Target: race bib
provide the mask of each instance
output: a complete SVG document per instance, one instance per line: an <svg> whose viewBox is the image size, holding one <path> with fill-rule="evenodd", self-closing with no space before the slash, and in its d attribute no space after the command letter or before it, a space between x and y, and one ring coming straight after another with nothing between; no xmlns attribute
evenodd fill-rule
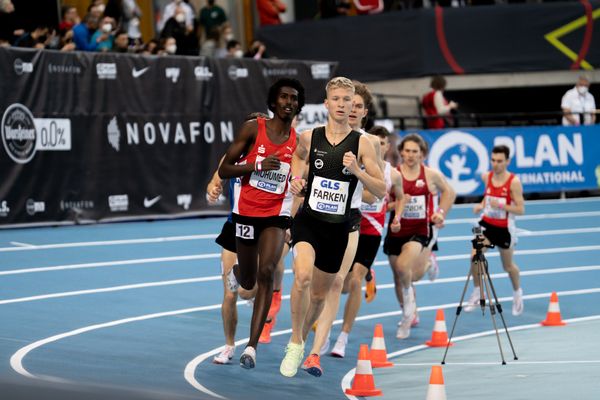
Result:
<svg viewBox="0 0 600 400"><path fill-rule="evenodd" d="M362 202L360 208L361 212L372 213L381 213L385 204L386 200L385 196L383 199L379 199L373 203L371 204L366 203Z"/></svg>
<svg viewBox="0 0 600 400"><path fill-rule="evenodd" d="M411 196L409 202L405 206L402 214L402 218L407 219L426 219L426 195L420 195L418 196Z"/></svg>
<svg viewBox="0 0 600 400"><path fill-rule="evenodd" d="M254 227L250 225L247 225L236 223L236 237L238 237L242 239L254 239Z"/></svg>
<svg viewBox="0 0 600 400"><path fill-rule="evenodd" d="M260 190L275 194L281 194L284 192L289 174L290 168L290 163L281 162L279 170L261 171L255 171L251 174L249 182L250 185ZM265 157L257 156L256 161L263 161Z"/></svg>
<svg viewBox="0 0 600 400"><path fill-rule="evenodd" d="M350 183L321 177L315 176L312 182L311 190L309 194L309 199L308 203L311 209L323 213L339 215L344 215L346 211L346 207L348 200Z"/></svg>
<svg viewBox="0 0 600 400"><path fill-rule="evenodd" d="M486 217L493 219L507 219L507 213L504 208L506 205L506 198L503 197L487 196L485 198L485 203L483 212ZM502 208L504 209L494 208L491 205L491 200L494 199L499 203L497 204L502 204Z"/></svg>

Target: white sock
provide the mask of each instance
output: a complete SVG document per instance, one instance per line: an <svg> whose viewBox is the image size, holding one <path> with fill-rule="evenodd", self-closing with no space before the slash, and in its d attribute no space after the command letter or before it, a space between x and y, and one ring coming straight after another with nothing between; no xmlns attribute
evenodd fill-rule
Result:
<svg viewBox="0 0 600 400"><path fill-rule="evenodd" d="M348 339L348 333L341 331L341 332L338 337L337 341L344 341L342 342L347 343Z"/></svg>

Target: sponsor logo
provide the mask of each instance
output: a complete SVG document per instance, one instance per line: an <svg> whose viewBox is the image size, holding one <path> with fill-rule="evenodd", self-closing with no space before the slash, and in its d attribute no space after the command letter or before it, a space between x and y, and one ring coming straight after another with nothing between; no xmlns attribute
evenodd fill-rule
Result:
<svg viewBox="0 0 600 400"><path fill-rule="evenodd" d="M324 188L332 190L339 190L340 188L340 182L336 182L330 181L323 179L320 184L321 187Z"/></svg>
<svg viewBox="0 0 600 400"><path fill-rule="evenodd" d="M429 165L435 169L449 171L449 177L448 182L456 191L460 195L469 194L476 190L480 184L479 176L487 170L489 161L487 149L477 137L468 133L460 131L450 131L441 136L432 146L429 157ZM466 167L474 164L466 161L475 158L475 168Z"/></svg>
<svg viewBox="0 0 600 400"><path fill-rule="evenodd" d="M351 173L345 166L342 170L342 173L345 175L352 175L352 171Z"/></svg>
<svg viewBox="0 0 600 400"><path fill-rule="evenodd" d="M315 168L318 169L322 169L324 165L324 163L322 159L316 159L314 163Z"/></svg>
<svg viewBox="0 0 600 400"><path fill-rule="evenodd" d="M24 73L32 73L33 71L33 63L29 62L25 62L20 59L15 59L14 63L13 64L14 70L17 75L21 75Z"/></svg>
<svg viewBox="0 0 600 400"><path fill-rule="evenodd" d="M276 191L277 189L277 184L276 184L269 182L262 181L258 181L257 183L257 187L269 191Z"/></svg>
<svg viewBox="0 0 600 400"><path fill-rule="evenodd" d="M292 154L286 154L285 153L284 158L289 159L293 158Z"/></svg>
<svg viewBox="0 0 600 400"><path fill-rule="evenodd" d="M196 66L194 69L194 74L197 80L201 81L205 80L209 80L213 77L213 73L210 70L208 66Z"/></svg>
<svg viewBox="0 0 600 400"><path fill-rule="evenodd" d="M29 110L24 106L17 103L8 107L3 116L1 124L1 134L4 147L11 159L20 164L24 164L30 161L35 154L36 150L37 135L36 128L33 116Z"/></svg>
<svg viewBox="0 0 600 400"><path fill-rule="evenodd" d="M425 181L421 179L417 179L415 183L415 184L417 188L421 188L425 186Z"/></svg>
<svg viewBox="0 0 600 400"><path fill-rule="evenodd" d="M175 83L177 82L180 75L180 68L178 67L171 67L165 69L165 75L167 79L171 79L172 82Z"/></svg>
<svg viewBox="0 0 600 400"><path fill-rule="evenodd" d="M4 147L10 157L17 163L24 164L30 161L34 157L36 150L45 151L67 151L71 149L71 125L69 119L49 118L34 118L30 111L24 105L16 103L8 107L5 112L2 119L0 130Z"/></svg>
<svg viewBox="0 0 600 400"><path fill-rule="evenodd" d="M146 196L144 199L143 204L145 208L149 208L151 207L158 202L161 198L161 196L160 195L150 199L149 200Z"/></svg>
<svg viewBox="0 0 600 400"><path fill-rule="evenodd" d="M2 200L4 201L0 201L0 217L7 217L10 211L10 209L6 200Z"/></svg>
<svg viewBox="0 0 600 400"><path fill-rule="evenodd" d="M333 204L318 202L317 205L317 209L321 211L332 212L337 212L338 208L338 206L337 204Z"/></svg>
<svg viewBox="0 0 600 400"><path fill-rule="evenodd" d="M26 202L26 212L31 216L32 216L37 213L45 212L45 202L37 202L32 199L28 199Z"/></svg>
<svg viewBox="0 0 600 400"><path fill-rule="evenodd" d="M115 115L110 121L107 127L107 136L109 144L117 151L121 150L120 149L120 138L121 134L117 122L117 118Z"/></svg>
<svg viewBox="0 0 600 400"><path fill-rule="evenodd" d="M49 63L48 66L48 73L51 74L71 74L78 75L82 73L82 67L78 65L71 64L67 65L60 65Z"/></svg>
<svg viewBox="0 0 600 400"><path fill-rule="evenodd" d="M96 72L99 79L116 79L117 73L117 68L115 63L100 63L96 64Z"/></svg>
<svg viewBox="0 0 600 400"><path fill-rule="evenodd" d="M263 76L267 77L278 76L297 76L299 71L295 68L263 68Z"/></svg>
<svg viewBox="0 0 600 400"><path fill-rule="evenodd" d="M127 194L121 194L117 195L110 195L108 198L108 204L111 211L112 212L127 211L129 207L129 199Z"/></svg>
<svg viewBox="0 0 600 400"><path fill-rule="evenodd" d="M266 151L265 146L261 144L262 145L259 145L257 152L260 154L264 154Z"/></svg>
<svg viewBox="0 0 600 400"><path fill-rule="evenodd" d="M293 152L293 148L290 146L285 146L286 149L291 152L292 150Z"/></svg>
<svg viewBox="0 0 600 400"><path fill-rule="evenodd" d="M318 64L315 64L311 65L311 73L313 78L316 79L329 79L331 74L331 68L330 64L322 63Z"/></svg>
<svg viewBox="0 0 600 400"><path fill-rule="evenodd" d="M132 77L134 78L138 78L148 71L150 67L146 67L141 69L136 69L135 67L133 68L132 69Z"/></svg>
<svg viewBox="0 0 600 400"><path fill-rule="evenodd" d="M177 204L182 207L183 207L184 210L188 210L191 204L192 199L192 195L190 194L180 194L178 195L177 196Z"/></svg>
<svg viewBox="0 0 600 400"><path fill-rule="evenodd" d="M307 130L311 130L319 126L327 125L328 116L328 112L324 104L322 103L320 104L305 104L301 111L297 116L298 124L295 131L300 132Z"/></svg>
<svg viewBox="0 0 600 400"><path fill-rule="evenodd" d="M247 68L241 68L234 65L233 65L228 68L228 75L230 79L235 80L239 78L246 78L250 75Z"/></svg>
<svg viewBox="0 0 600 400"><path fill-rule="evenodd" d="M90 200L60 200L60 211L72 210L81 211L85 209L94 209L94 201Z"/></svg>

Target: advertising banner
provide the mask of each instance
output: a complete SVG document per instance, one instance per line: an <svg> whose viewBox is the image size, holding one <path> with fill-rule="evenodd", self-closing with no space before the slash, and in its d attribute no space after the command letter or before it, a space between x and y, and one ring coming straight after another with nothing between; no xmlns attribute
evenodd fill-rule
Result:
<svg viewBox="0 0 600 400"><path fill-rule="evenodd" d="M282 76L300 80L305 85L307 106L298 120L304 129L321 122L325 85L335 71L335 63L240 59L231 60L196 57L123 55L108 53L59 52L0 48L0 225L81 222L223 213L228 211L226 204L216 207L206 205L205 188L220 160L247 115L254 112L268 112L266 101L269 86Z"/></svg>
<svg viewBox="0 0 600 400"><path fill-rule="evenodd" d="M418 132L429 144L428 165L442 171L458 195L483 195L484 185L480 175L490 169L490 151L495 145L504 144L510 149L511 159L508 169L520 178L525 193L599 189L600 185L600 144L597 139L600 134L600 126L565 127L559 126L543 126L545 127L480 128L453 130L426 130Z"/></svg>

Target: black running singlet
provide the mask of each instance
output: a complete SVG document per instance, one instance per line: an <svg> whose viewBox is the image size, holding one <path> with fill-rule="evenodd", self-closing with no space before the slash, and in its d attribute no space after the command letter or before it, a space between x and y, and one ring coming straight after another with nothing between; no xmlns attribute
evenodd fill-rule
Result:
<svg viewBox="0 0 600 400"><path fill-rule="evenodd" d="M343 141L334 146L330 144L326 137L324 127L320 127L313 130L309 157L309 167L307 191L303 207L303 211L323 221L334 223L346 222L350 215L352 197L357 185L358 178L343 166L343 157L346 152L350 151L358 157L359 142L361 134L356 131L352 131L345 137Z"/></svg>

